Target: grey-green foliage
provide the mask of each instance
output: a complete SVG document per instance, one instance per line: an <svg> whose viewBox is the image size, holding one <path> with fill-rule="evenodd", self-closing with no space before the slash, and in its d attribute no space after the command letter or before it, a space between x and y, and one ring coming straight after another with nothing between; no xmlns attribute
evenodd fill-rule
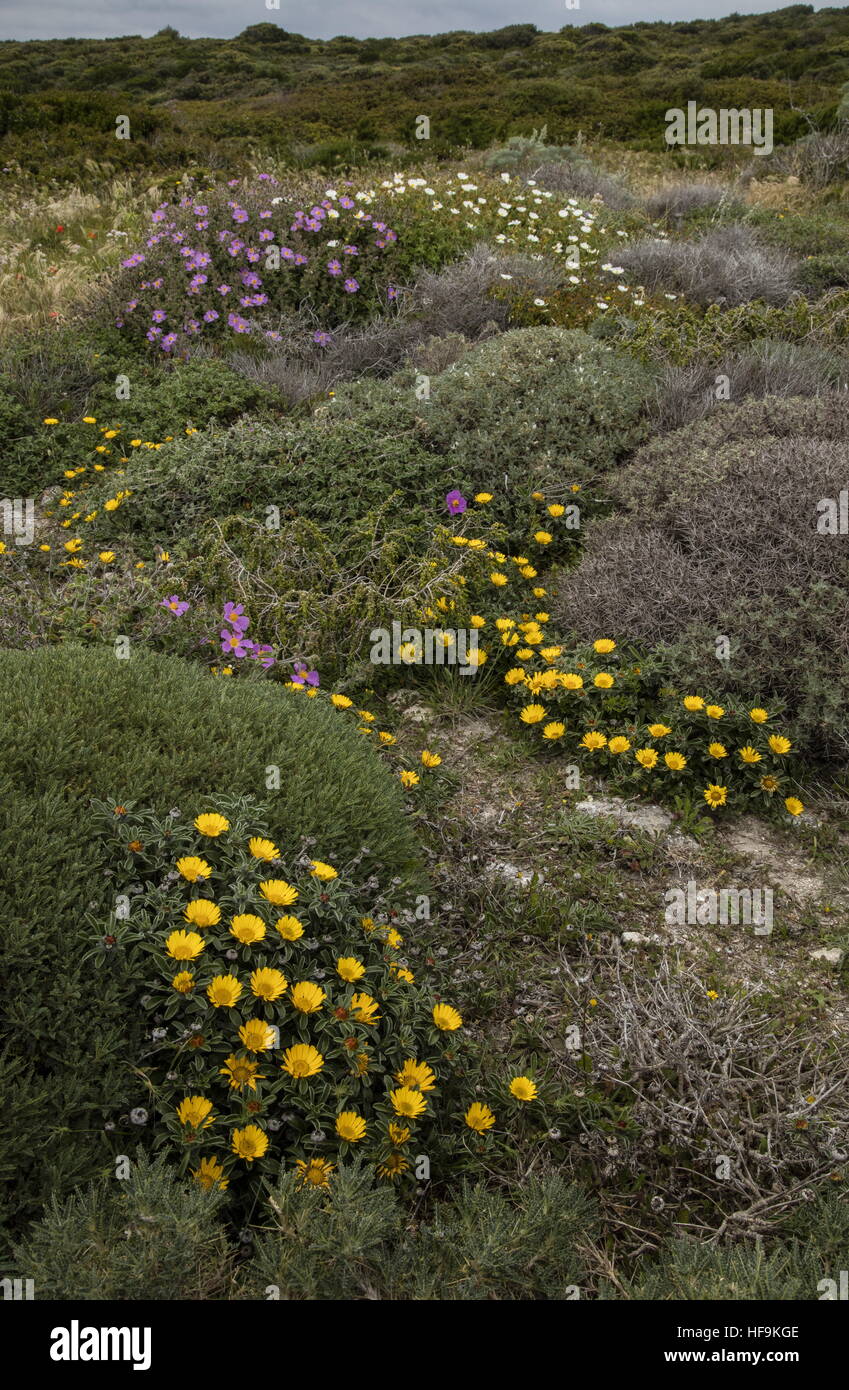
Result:
<svg viewBox="0 0 849 1390"><path fill-rule="evenodd" d="M202 517L278 506L283 517L301 515L336 535L393 495L396 520L431 533L434 523L446 518L444 495L456 486L468 497L481 490L494 494L488 515L505 524L517 545L527 541L529 496L534 489L547 490L606 471L645 436L645 409L654 381L647 367L582 332L545 327L511 331L479 344L425 383L411 368L383 381L368 379L340 388L335 398L309 420L267 424L245 419L231 429L184 436L133 461L122 484L134 494L117 512L99 514L104 542L122 528L157 541L192 534ZM89 505L100 508L105 497L95 494Z"/></svg>
<svg viewBox="0 0 849 1390"><path fill-rule="evenodd" d="M849 415L844 392L825 392L807 399L773 398L714 404L709 417L671 433L657 436L607 482L620 511L588 526L581 565L562 579L553 610L562 627L590 639L602 631L617 639L666 646L671 681L700 688L707 669L715 692L771 707L778 699L784 704L800 751L846 759L845 706L849 677L849 559L846 536L816 531L827 499L836 510L849 465ZM716 634L730 638L731 660L721 664L714 657Z"/></svg>
<svg viewBox="0 0 849 1390"><path fill-rule="evenodd" d="M653 374L632 359L580 331L545 327L513 330L479 344L428 383L428 399L417 400L413 373L400 373L388 383L359 382L338 392L333 414L379 432L407 427L425 449L451 462L455 485L468 493L483 489L495 494L489 513L515 530L515 507L535 489L556 488L609 470L619 458L640 443L646 432L644 409L652 389Z"/></svg>
<svg viewBox="0 0 849 1390"><path fill-rule="evenodd" d="M642 1263L633 1278L621 1281L619 1291L606 1284L600 1297L644 1300L752 1300L807 1301L820 1300L836 1293L825 1281L839 1287L840 1271L846 1269L849 1252L849 1202L838 1191L830 1191L798 1207L781 1230L782 1239L712 1245L681 1239L662 1247L656 1259Z"/></svg>
<svg viewBox="0 0 849 1390"><path fill-rule="evenodd" d="M655 1263L646 1265L635 1280L622 1282L622 1292L606 1288L600 1296L605 1299L622 1298L650 1301L761 1300L800 1300L816 1296L815 1285L808 1283L791 1251L784 1247L769 1254L760 1246L717 1247L681 1240L666 1247Z"/></svg>
<svg viewBox="0 0 849 1390"><path fill-rule="evenodd" d="M61 1201L54 1195L44 1215L15 1249L15 1263L22 1276L34 1280L36 1299L80 1300L187 1300L227 1298L230 1279L232 1251L219 1213L226 1194L203 1190L195 1181L178 1179L162 1158L151 1162L141 1151L129 1164L129 1176L122 1180L110 1173Z"/></svg>
<svg viewBox="0 0 849 1390"><path fill-rule="evenodd" d="M494 172L513 172L529 164L572 158L576 152L571 146L555 145L547 143L547 126L543 125L539 130L533 129L531 136L514 136L509 138L506 145L492 150L486 157L484 163L487 169Z"/></svg>
<svg viewBox="0 0 849 1390"><path fill-rule="evenodd" d="M530 1181L507 1195L464 1180L453 1198L436 1201L425 1218L416 1219L388 1183L376 1184L369 1174L355 1165L335 1173L328 1190L301 1190L293 1173L282 1176L271 1196L253 1257L241 1279L241 1297L262 1298L273 1285L283 1300L356 1299L407 1300L561 1299L576 1296L584 1274L577 1241L593 1220L593 1204L584 1194L555 1177Z"/></svg>

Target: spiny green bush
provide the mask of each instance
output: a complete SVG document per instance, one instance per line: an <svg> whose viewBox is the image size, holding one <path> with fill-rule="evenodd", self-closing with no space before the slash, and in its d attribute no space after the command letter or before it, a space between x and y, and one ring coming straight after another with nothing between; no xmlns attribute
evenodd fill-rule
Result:
<svg viewBox="0 0 849 1390"><path fill-rule="evenodd" d="M178 435L188 426L202 428L212 421L225 425L247 414L258 416L268 413L280 405L278 396L260 383L248 380L219 360L191 360L167 364L164 369L135 373L131 366L127 372L130 394L126 401L116 399L114 379L91 391L88 403L89 412L121 425L123 440L138 434L144 439L162 440L167 435Z"/></svg>
<svg viewBox="0 0 849 1390"><path fill-rule="evenodd" d="M764 338L829 347L845 343L849 336L849 291L835 290L813 303L798 295L782 306L753 302L730 308L712 304L703 309L683 301L658 303L646 308L639 320L622 314L612 320L630 351L644 362L664 361L680 365L719 361L726 355Z"/></svg>
<svg viewBox="0 0 849 1390"><path fill-rule="evenodd" d="M577 151L571 147L547 143L547 126L543 125L537 132L536 128L530 136L512 136L503 147L494 149L487 154L484 161L484 167L493 172L515 172L531 164L535 166L543 162L577 158Z"/></svg>
<svg viewBox="0 0 849 1390"><path fill-rule="evenodd" d="M839 532L839 501L849 466L849 417L842 391L804 400L769 398L735 407L718 403L709 419L657 439L640 451L632 464L608 482L621 513L590 525L581 566L561 581L554 611L562 627L592 639L601 628L609 636L665 646L676 684L709 680L713 690L767 705L777 700L787 713L805 751L845 756L844 693L849 686L849 540ZM729 639L728 659L717 659L717 638Z"/></svg>
<svg viewBox="0 0 849 1390"><path fill-rule="evenodd" d="M390 1187L376 1184L365 1170L349 1164L332 1177L328 1191L301 1189L294 1174L282 1175L268 1198L253 1257L243 1270L239 1283L241 1297L266 1299L271 1285L282 1299L482 1300L564 1299L577 1297L585 1272L578 1244L594 1220L594 1207L584 1193L555 1176L527 1181L507 1194L465 1180L452 1199L433 1203L423 1219L412 1220Z"/></svg>
<svg viewBox="0 0 849 1390"><path fill-rule="evenodd" d="M34 1280L36 1298L89 1301L202 1300L227 1298L231 1282L234 1251L219 1216L222 1194L182 1182L161 1157L152 1162L142 1152L116 1165L116 1170L63 1200L54 1194L46 1211L15 1250L16 1263L26 1277Z"/></svg>
<svg viewBox="0 0 849 1390"><path fill-rule="evenodd" d="M110 1150L102 1121L126 1096L127 1023L123 1001L126 978L119 967L97 984L80 957L91 935L83 914L113 910L116 889L95 831L91 797L147 801L163 813L175 805L188 814L217 791L242 792L263 798L270 831L284 843L315 833L329 854L345 859L368 846L367 862L389 876L415 870L417 855L412 833L403 820L401 790L368 746L325 702L297 700L278 687L259 683L237 689L170 658L155 657L133 649L129 660L117 660L111 649L85 650L70 646L27 652L0 652L0 676L6 735L0 778L0 846L6 868L0 893L0 969L8 990L6 1040L0 1061L4 1100L15 1116L15 1131L0 1146L0 1172L18 1179L7 1195L5 1216L16 1215L95 1172ZM279 790L266 790L269 767L279 769Z"/></svg>
<svg viewBox="0 0 849 1390"><path fill-rule="evenodd" d="M451 1199L432 1200L424 1215L415 1216L391 1184L379 1182L355 1160L341 1166L321 1189L286 1172L270 1187L239 1252L221 1217L225 1195L182 1180L160 1157L152 1163L140 1154L124 1180L106 1176L61 1203L55 1198L15 1251L17 1269L35 1281L36 1297L63 1300L165 1300L398 1301L555 1300L585 1296L587 1279L580 1243L597 1218L591 1198L558 1177L532 1178L507 1194L464 1180Z"/></svg>
<svg viewBox="0 0 849 1390"><path fill-rule="evenodd" d="M812 1301L838 1297L840 1273L845 1268L849 1231L849 1206L844 1195L832 1190L817 1194L808 1189L807 1200L759 1244L707 1245L683 1239L662 1245L656 1258L643 1261L637 1274L624 1282L624 1297L642 1300L750 1300ZM623 1293L605 1289L601 1297L623 1297Z"/></svg>
<svg viewBox="0 0 849 1390"><path fill-rule="evenodd" d="M467 497L482 491L492 493L492 514L521 545L528 536L528 500L533 490L587 479L604 472L646 436L645 408L653 381L649 370L580 332L541 328L509 332L474 348L427 383L428 395L422 395L420 378L410 369L383 383L367 380L345 387L310 420L274 426L245 419L226 432L212 430L179 439L129 466L120 486L133 494L119 513L107 516L102 507L114 484L112 478L86 496L86 505L101 512L95 530L104 541L127 531L150 540L190 534L203 517L277 506L282 517L303 516L335 536L393 496L391 514L404 526L430 535L434 520L445 514L445 496L457 487Z"/></svg>
<svg viewBox="0 0 849 1390"><path fill-rule="evenodd" d="M816 1281L811 1282L799 1269L799 1262L786 1248L770 1253L762 1247L737 1246L729 1249L681 1240L663 1248L660 1258L654 1262L646 1262L640 1278L623 1283L623 1291L606 1290L602 1297L654 1301L690 1301L733 1300L750 1301L777 1300L798 1301L816 1297Z"/></svg>
<svg viewBox="0 0 849 1390"><path fill-rule="evenodd" d="M50 355L33 351L10 363L6 383L0 390L0 445L4 452L2 483L7 495L36 497L61 482L67 470L105 462L94 453L104 429L119 429L106 462L116 464L130 453L130 439L159 442L183 433L187 427L201 428L213 421L225 425L248 413L265 418L284 406L277 392L215 360L167 363L165 367L109 355L94 357L79 343L79 358L64 371L54 370ZM36 390L28 379L29 373L41 374L41 390ZM130 392L126 399L116 398L117 381ZM45 376L54 383L49 400L44 385ZM84 415L98 424L97 430L82 422Z"/></svg>
<svg viewBox="0 0 849 1390"><path fill-rule="evenodd" d="M387 515L402 526L421 525L427 515L433 519L454 479L409 433L384 434L355 422L340 424L330 420L270 424L245 418L226 430L214 428L183 438L132 461L121 484L133 494L118 514L106 515L102 505L115 487L112 480L92 490L86 504L100 511L96 531L103 540L127 537L146 542L196 538L199 526L212 518L247 512L264 521L270 507L276 507L283 522L301 517L335 536L376 508L388 506Z"/></svg>

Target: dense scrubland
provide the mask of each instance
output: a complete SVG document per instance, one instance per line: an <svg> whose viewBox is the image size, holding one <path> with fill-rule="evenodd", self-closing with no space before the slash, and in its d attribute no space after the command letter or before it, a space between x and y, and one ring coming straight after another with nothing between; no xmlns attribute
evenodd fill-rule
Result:
<svg viewBox="0 0 849 1390"><path fill-rule="evenodd" d="M0 770L0 948L8 1021L2 1055L5 1270L35 1278L39 1297L202 1299L410 1298L809 1299L846 1264L847 696L849 689L849 215L849 11L794 6L771 15L542 33L524 23L491 33L320 43L261 23L226 41L157 37L0 44L2 460L0 671L5 740ZM775 107L775 151L663 145L664 110L685 103ZM775 890L773 931L706 917L670 922L667 894L688 885ZM476 638L470 669L424 661L408 633L396 661L374 660L375 634L394 627Z"/></svg>

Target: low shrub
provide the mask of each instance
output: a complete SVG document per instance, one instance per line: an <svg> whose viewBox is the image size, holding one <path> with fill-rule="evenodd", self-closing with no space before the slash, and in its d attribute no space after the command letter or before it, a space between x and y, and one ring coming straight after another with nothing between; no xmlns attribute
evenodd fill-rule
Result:
<svg viewBox="0 0 849 1390"><path fill-rule="evenodd" d="M3 922L1 969L8 993L7 1033L2 1056L4 1103L16 1117L15 1131L2 1144L0 1171L18 1179L6 1195L4 1220L32 1211L54 1189L61 1194L109 1161L109 1140L102 1125L127 1098L129 1045L124 973L119 963L97 983L80 958L91 935L83 915L114 910L115 885L92 819L91 796L145 800L164 813L171 806L198 811L218 790L262 795L270 831L286 844L316 833L329 855L347 859L368 846L367 862L389 877L417 871L417 851L411 830L403 819L401 788L354 729L343 727L329 703L294 699L278 686L254 684L240 688L198 673L176 659L150 656L132 645L129 660L117 660L111 647L98 651L69 646L26 653L0 651L0 675L7 734L0 779L3 856L7 866L0 894Z"/></svg>
<svg viewBox="0 0 849 1390"><path fill-rule="evenodd" d="M444 369L475 341L508 327L514 301L523 295L548 295L562 283L562 272L548 260L517 254L496 254L482 242L460 259L434 271L423 269L409 287L400 289L394 312L376 315L365 324L342 325L316 340L314 325L295 318L283 332L283 345L262 355L233 353L227 360L238 371L277 388L287 401L294 403L321 395L346 380L366 375L384 377L398 370L408 358L416 364L429 343L429 359L438 365L422 368L434 376Z"/></svg>
<svg viewBox="0 0 849 1390"><path fill-rule="evenodd" d="M645 407L651 392L651 371L582 333L550 329L513 330L471 349L427 383L424 395L416 372L409 368L384 383L368 379L345 386L309 420L272 424L245 418L228 430L211 429L179 438L135 457L118 480L111 471L85 492L85 516L95 512L95 520L76 525L108 545L130 534L149 543L190 536L205 518L276 507L282 519L304 517L334 538L378 508L410 534L429 541L435 522L446 515L446 495L457 488L466 497L491 493L491 514L521 546L529 537L531 490L554 483L557 487L603 473L646 435ZM127 494L116 507L117 492Z"/></svg>
<svg viewBox="0 0 849 1390"><path fill-rule="evenodd" d="M715 363L692 364L686 367L669 367L658 381L657 422L661 429L678 429L719 409L724 399L739 403L748 398L812 396L841 386L849 381L849 357L813 343L790 343L779 340L755 340L749 348Z"/></svg>
<svg viewBox="0 0 849 1390"><path fill-rule="evenodd" d="M115 952L127 951L148 1024L148 1041L138 1060L141 1095L154 1136L201 1185L229 1189L247 1210L257 1182L296 1165L305 1180L323 1185L339 1162L356 1153L384 1180L411 1183L421 1147L440 1171L462 1172L486 1146L497 1117L478 1101L466 1058L462 1017L408 970L400 934L374 892L367 899L376 916L362 914L363 893L350 863L323 861L324 841L317 835L306 852L282 851L270 839L253 800L217 797L193 820L160 818L129 806L117 827L113 810L103 805L101 815L113 847L116 882L133 875L142 883L126 922L104 919L102 926L115 935ZM518 1116L522 1104L494 1086L487 1095L509 1127L500 1099ZM127 856L127 835L145 848Z"/></svg>
<svg viewBox="0 0 849 1390"><path fill-rule="evenodd" d="M733 306L757 300L776 305L786 304L797 288L797 269L791 258L778 250L763 246L748 227L735 223L707 232L693 240L645 239L623 245L617 252L617 259L631 280L637 281L651 292L659 290L681 294L694 303L701 305L716 303Z"/></svg>
<svg viewBox="0 0 849 1390"><path fill-rule="evenodd" d="M260 418L280 410L279 396L259 382L249 380L217 360L168 363L166 371L147 363L103 357L92 358L80 343L77 370L51 374L56 394L45 404L44 387L38 393L27 383L26 371L40 372L44 359L36 350L16 362L0 395L0 438L6 452L2 484L12 496L37 497L77 469L91 471L94 464L116 465L129 457L129 440L160 441L183 432L187 427L200 428L215 420L224 425L249 412ZM116 376L122 377L129 390L128 399L116 401ZM107 429L116 431L114 444L101 437ZM82 416L91 423L79 423Z"/></svg>
<svg viewBox="0 0 849 1390"><path fill-rule="evenodd" d="M576 157L578 152L572 147L547 143L547 126L543 126L539 131L535 129L530 136L511 136L505 145L490 151L485 157L484 166L488 171L498 173L507 172L514 173L531 166L535 166L543 162L559 161Z"/></svg>
<svg viewBox="0 0 849 1390"><path fill-rule="evenodd" d="M710 1245L682 1239L662 1245L655 1259L643 1261L637 1276L623 1281L618 1292L606 1291L601 1296L655 1301L676 1300L819 1301L827 1297L838 1298L840 1271L849 1239L849 1204L840 1192L824 1192L817 1196L808 1188L803 1194L804 1199L785 1222L779 1224L777 1239L729 1246Z"/></svg>
<svg viewBox="0 0 849 1390"><path fill-rule="evenodd" d="M822 1269L812 1249L805 1254L798 1249L767 1249L762 1245L716 1246L680 1239L664 1246L658 1259L645 1262L639 1278L624 1281L617 1290L610 1289L603 1297L608 1298L646 1301L802 1301L816 1298L817 1277L822 1278Z"/></svg>
<svg viewBox="0 0 849 1390"><path fill-rule="evenodd" d="M813 130L791 145L781 147L766 158L759 158L744 170L744 177L749 178L772 174L786 178L791 175L815 190L825 190L845 184L849 178L849 119L844 117L830 130Z"/></svg>
<svg viewBox="0 0 849 1390"><path fill-rule="evenodd" d="M34 1281L37 1298L76 1301L216 1300L229 1297L235 1251L220 1220L221 1195L181 1181L161 1158L151 1162L141 1150L132 1160L125 1158L126 1171L105 1176L64 1200L54 1195L45 1214L14 1251L20 1267Z"/></svg>
<svg viewBox="0 0 849 1390"><path fill-rule="evenodd" d="M369 1172L350 1164L339 1168L326 1191L299 1188L294 1174L281 1175L268 1196L252 1259L243 1269L237 1296L260 1299L272 1285L281 1299L467 1301L490 1300L558 1300L576 1297L586 1275L580 1240L593 1225L594 1207L581 1190L553 1176L511 1185L509 1194L464 1180L452 1198L433 1203L423 1217L413 1220L389 1185L375 1183Z"/></svg>
<svg viewBox="0 0 849 1390"><path fill-rule="evenodd" d="M363 381L337 393L332 414L388 433L405 419L413 421L417 438L428 451L438 454L452 470L455 485L463 492L493 492L492 515L518 537L521 533L515 522L515 503L534 487L544 490L551 482L557 487L605 473L645 435L644 406L651 389L651 372L584 333L550 327L509 331L475 347L428 384L428 396L417 402L414 379L409 374L377 388Z"/></svg>
<svg viewBox="0 0 849 1390"><path fill-rule="evenodd" d="M356 1301L379 1298L384 1301L556 1300L573 1298L586 1289L586 1266L580 1247L595 1218L594 1204L580 1189L555 1176L529 1178L506 1193L464 1180L451 1198L430 1201L427 1211L415 1217L393 1184L376 1179L355 1159L335 1169L326 1186L318 1187L287 1171L270 1184L238 1251L221 1217L226 1195L182 1180L159 1158L153 1164L140 1155L126 1180L103 1179L63 1202L54 1201L15 1252L18 1264L35 1282L37 1297L69 1301L217 1300Z"/></svg>
<svg viewBox="0 0 849 1390"><path fill-rule="evenodd" d="M609 317L611 328L641 361L689 365L706 361L713 363L762 339L804 342L840 349L849 337L849 291L833 290L814 303L799 294L782 307L756 302L728 308L714 303L703 309L680 300L653 303L645 309L639 319L623 314Z"/></svg>
<svg viewBox="0 0 849 1390"><path fill-rule="evenodd" d="M728 188L718 184L684 182L666 185L646 200L646 211L653 220L662 218L675 222L708 212L715 214L728 212L733 210L742 211L741 203Z"/></svg>
<svg viewBox="0 0 849 1390"><path fill-rule="evenodd" d="M533 172L534 182L543 188L587 202L595 198L601 199L605 206L615 211L627 211L636 206L637 200L635 196L622 180L606 173L588 159L577 158L542 163Z"/></svg>
<svg viewBox="0 0 849 1390"><path fill-rule="evenodd" d="M153 214L151 231L143 247L128 254L104 307L114 308L116 325L136 341L147 340L158 353L179 354L195 339L228 340L239 334L280 341L274 318L308 304L325 327L369 314L395 296L392 250L398 233L345 193L324 197L308 210L278 191L275 178L262 174L256 182L231 180L226 186L191 190L174 203L164 202Z"/></svg>
<svg viewBox="0 0 849 1390"><path fill-rule="evenodd" d="M0 644L15 646L68 641L100 645L103 632L118 632L150 649L220 667L219 633L224 605L236 595L250 616L252 636L271 646L278 664L304 659L319 667L322 680L364 681L367 687L386 674L369 665L370 633L374 627L391 628L392 623L419 625L423 607L436 604L463 561L434 538L429 543L385 519L384 511L368 515L331 537L303 519L284 520L277 529L252 518L238 515L201 521L187 543L139 569L133 549L104 561L92 554L84 569L45 570L39 575L6 557L7 601L0 618ZM175 592L191 595L190 610L178 621L161 600ZM53 590L49 581L61 572L64 578Z"/></svg>
<svg viewBox="0 0 849 1390"><path fill-rule="evenodd" d="M718 404L707 420L652 441L607 485L622 514L589 525L582 564L561 581L554 611L562 628L589 640L599 632L648 645L665 644L675 683L708 681L714 693L783 708L795 728L801 751L845 757L846 745L841 706L849 675L849 563L846 537L839 533L839 502L849 464L849 419L843 393L828 393L806 401L767 399L736 406ZM728 640L728 659L716 660L720 635ZM828 524L829 511L835 515L832 531L817 529Z"/></svg>

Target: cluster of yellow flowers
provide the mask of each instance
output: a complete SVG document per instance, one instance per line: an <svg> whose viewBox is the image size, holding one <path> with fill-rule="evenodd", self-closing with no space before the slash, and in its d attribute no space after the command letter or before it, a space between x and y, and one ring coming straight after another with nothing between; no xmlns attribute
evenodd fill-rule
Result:
<svg viewBox="0 0 849 1390"><path fill-rule="evenodd" d="M396 956L404 941L397 929L363 916L356 929L368 945L366 950L331 948L330 960L310 949L310 978L300 978L298 947L306 935L299 904L325 918L329 902L344 916L344 890L337 868L321 859L309 859L309 876L316 888L307 892L273 872L282 859L277 845L261 833L232 839L230 818L215 810L196 817L193 828L210 848L176 858L177 880L196 889L182 907L182 923L164 938L165 958L171 963L166 990L192 1004L179 1054L191 1063L201 1084L187 1089L171 1111L182 1144L214 1143L220 1152L202 1157L192 1173L203 1186L226 1187L236 1160L250 1165L269 1154L272 1133L280 1126L269 1113L274 1097L285 1092L287 1108L299 1110L311 1129L331 1124L341 1155L362 1144L382 1178L395 1181L411 1169L408 1152L418 1120L439 1118L433 1104L438 1083L451 1082L456 1055L449 1041L464 1025L459 1011L444 1000L428 1000L422 991L411 991L415 976ZM223 1155L216 1127L221 1119L209 1090L218 1077L240 1109L237 1119L229 1121L229 1147ZM485 1103L474 1101L463 1114L464 1125L480 1138L496 1125L496 1115ZM324 1186L335 1165L328 1158L298 1158L301 1182ZM530 1077L516 1076L509 1083L510 1096L521 1105L537 1099L537 1087ZM255 886L255 902L245 901L245 872L252 862L266 873ZM411 1042L429 1037L436 1053L432 1062L410 1053ZM214 897L202 892L231 871L239 880L229 892L224 881ZM204 968L205 958L214 954L228 958L227 969ZM216 1056L211 1071L204 1053ZM209 860L221 858L218 870Z"/></svg>
<svg viewBox="0 0 849 1390"><path fill-rule="evenodd" d="M703 717L710 726L722 720L737 733L737 748L728 740L722 742L689 723L674 733L671 725L649 717L642 739L638 732L642 719L628 722L621 713L629 704L638 709L646 695L640 683L641 667L622 665L616 641L606 636L595 639L586 653L575 650L569 658L565 645L547 632L551 614L534 606L548 596L536 565L527 555L510 556L489 548L486 540L464 534L452 536L453 544L495 562L487 581L502 593L514 582L526 585L526 594L516 596L530 611L487 617L473 612L468 620L474 629L492 629L494 644L489 654L514 660L502 677L507 688L525 699L518 709L519 722L538 731L544 743L551 745L570 739L577 754L621 775L626 769L638 776L651 772L706 776L700 793L709 809L716 810L733 800L735 793L728 781L708 773L724 759L739 772L757 769L757 779L744 782L740 788L743 797L755 792L771 797L782 788L780 763L792 749L791 739L774 731L759 745L740 732L741 716L698 695L685 695L681 703L688 717ZM792 793L783 797L785 810L794 818L802 813L805 805ZM770 718L768 711L756 706L747 716L756 729ZM550 530L537 529L532 539L543 549L555 538ZM555 523L567 512L562 503L550 503L546 512ZM615 710L620 729L601 728L607 709ZM543 504L545 495L534 491L532 499ZM492 499L488 493L474 499L482 504ZM610 694L616 704L604 704Z"/></svg>
<svg viewBox="0 0 849 1390"><path fill-rule="evenodd" d="M122 425L110 424L97 427L102 442L90 445L93 456L91 463L63 469L63 475L67 482L56 501L44 514L47 520L57 519L60 529L81 528L94 522L101 512L99 507L87 508L81 500L94 477L107 471L110 461L117 466L130 463L132 455L127 450L141 449L158 450L175 437L169 434L160 442L135 438L121 442ZM45 540L36 547L36 553L67 552L67 558L60 560L61 566L76 570L85 569L95 560L95 554L86 559L82 553L85 542L80 535L55 545ZM133 495L130 489L118 488L112 496L104 500L102 509L106 514L113 513ZM96 559L105 567L116 561L116 550L104 548L96 552ZM62 423L58 417L49 416L43 419L44 426L55 427ZM121 479L126 471L123 467L115 466L110 469L110 476ZM82 424L89 427L97 425L97 416L82 416ZM161 563L169 559L164 551L156 556ZM144 569L147 561L135 561L135 568ZM81 485L71 488L66 484L81 479ZM198 432L193 427L186 427L186 435ZM5 544L0 543L0 554L7 552Z"/></svg>

